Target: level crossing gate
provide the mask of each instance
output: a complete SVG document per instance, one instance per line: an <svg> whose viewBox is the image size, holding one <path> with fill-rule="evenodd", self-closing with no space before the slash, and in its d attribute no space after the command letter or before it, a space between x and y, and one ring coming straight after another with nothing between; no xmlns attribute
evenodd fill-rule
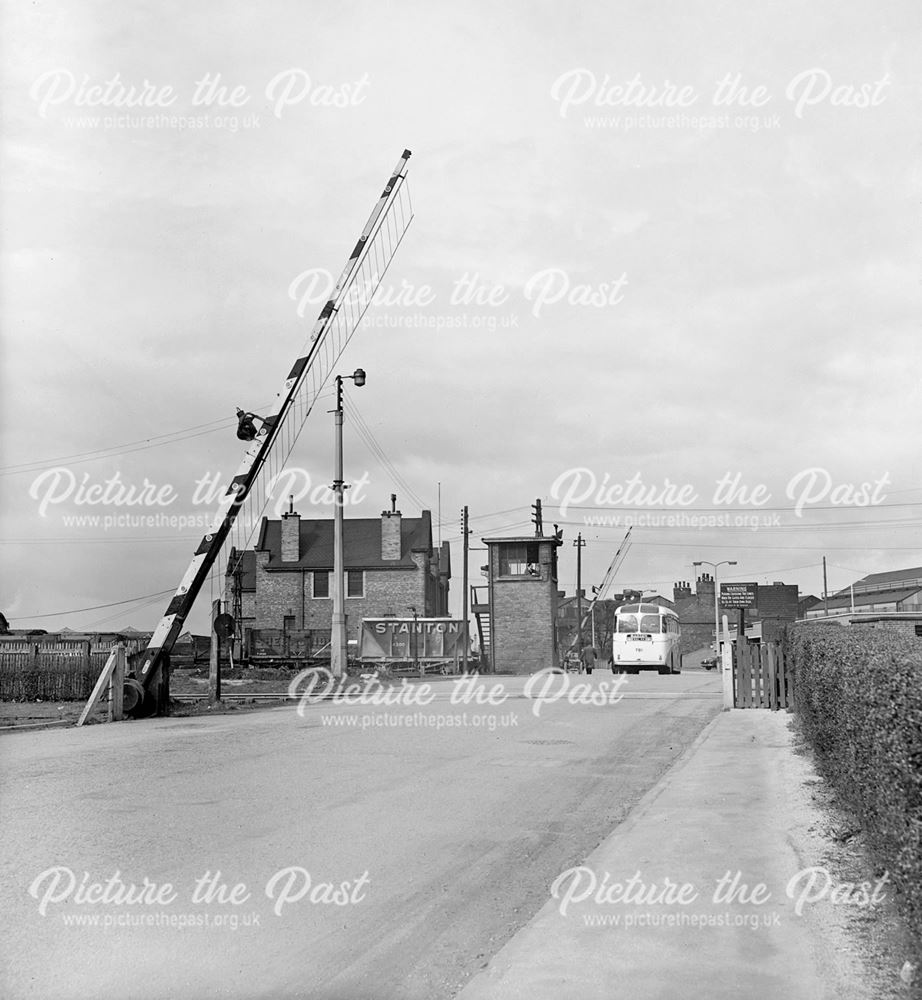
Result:
<svg viewBox="0 0 922 1000"><path fill-rule="evenodd" d="M744 642L734 642L733 661L733 688L735 708L763 708L773 710L786 709L793 706L793 685L794 677L792 653L780 642L764 643Z"/></svg>

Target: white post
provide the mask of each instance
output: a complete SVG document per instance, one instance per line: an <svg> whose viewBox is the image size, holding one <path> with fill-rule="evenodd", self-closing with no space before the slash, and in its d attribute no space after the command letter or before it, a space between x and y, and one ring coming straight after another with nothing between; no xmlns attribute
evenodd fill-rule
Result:
<svg viewBox="0 0 922 1000"><path fill-rule="evenodd" d="M721 651L721 658L723 701L724 708L730 709L734 708L733 687L733 652L729 629L728 617L724 614L723 621L724 642Z"/></svg>

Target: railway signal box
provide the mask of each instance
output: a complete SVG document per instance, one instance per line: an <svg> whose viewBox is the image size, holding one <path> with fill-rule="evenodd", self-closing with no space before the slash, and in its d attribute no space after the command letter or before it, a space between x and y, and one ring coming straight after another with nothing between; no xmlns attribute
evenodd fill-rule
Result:
<svg viewBox="0 0 922 1000"><path fill-rule="evenodd" d="M558 592L557 585L557 549L562 543L556 535L548 536L540 535L482 539L488 548L489 615L490 620L492 664L495 672L525 674L560 665L556 633Z"/></svg>

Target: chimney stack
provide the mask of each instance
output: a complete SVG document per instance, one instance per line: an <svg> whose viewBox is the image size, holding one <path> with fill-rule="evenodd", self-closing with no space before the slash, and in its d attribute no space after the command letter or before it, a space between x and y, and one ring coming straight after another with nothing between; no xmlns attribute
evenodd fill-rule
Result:
<svg viewBox="0 0 922 1000"><path fill-rule="evenodd" d="M300 516L293 510L293 494L289 499L289 510L282 516L281 525L281 562L297 562L300 558Z"/></svg>
<svg viewBox="0 0 922 1000"><path fill-rule="evenodd" d="M705 598L711 602L715 599L715 582L713 577L707 573L702 573L696 582L696 596L700 598Z"/></svg>
<svg viewBox="0 0 922 1000"><path fill-rule="evenodd" d="M387 561L397 561L401 559L402 553L401 530L401 512L396 509L396 494L391 494L391 511L382 511L381 538L381 559Z"/></svg>

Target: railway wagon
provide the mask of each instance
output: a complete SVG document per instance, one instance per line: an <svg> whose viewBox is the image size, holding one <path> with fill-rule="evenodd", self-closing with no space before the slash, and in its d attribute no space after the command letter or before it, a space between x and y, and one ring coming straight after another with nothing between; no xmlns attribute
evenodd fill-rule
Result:
<svg viewBox="0 0 922 1000"><path fill-rule="evenodd" d="M388 618L363 619L359 653L359 658L363 667L382 667L394 673L409 672L421 669L427 672L452 673L459 671L458 665L463 655L464 628L461 620L445 618Z"/></svg>

